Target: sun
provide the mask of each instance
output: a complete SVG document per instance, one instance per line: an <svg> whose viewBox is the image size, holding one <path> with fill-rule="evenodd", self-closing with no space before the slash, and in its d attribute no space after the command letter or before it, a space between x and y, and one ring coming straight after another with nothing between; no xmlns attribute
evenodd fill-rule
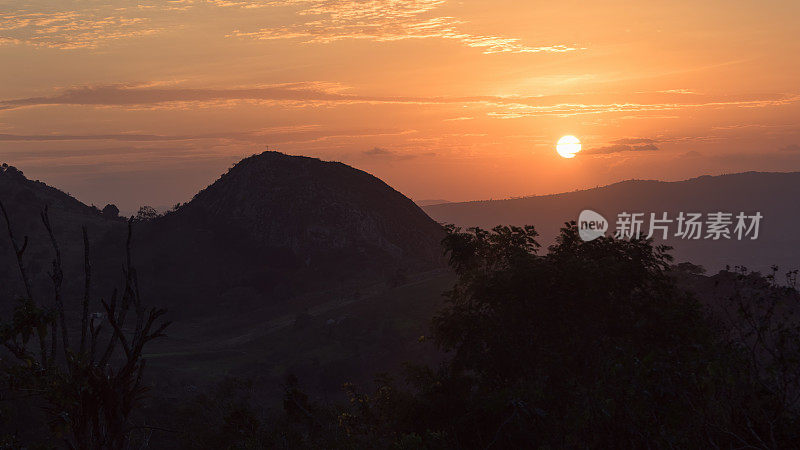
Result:
<svg viewBox="0 0 800 450"><path fill-rule="evenodd" d="M565 158L574 158L577 153L581 151L581 144L579 139L574 136L570 135L566 135L559 139L556 148L559 155Z"/></svg>

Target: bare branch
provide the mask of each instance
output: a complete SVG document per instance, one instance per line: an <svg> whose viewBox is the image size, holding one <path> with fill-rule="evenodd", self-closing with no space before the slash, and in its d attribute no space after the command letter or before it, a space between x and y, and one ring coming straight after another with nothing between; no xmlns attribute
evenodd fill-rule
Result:
<svg viewBox="0 0 800 450"><path fill-rule="evenodd" d="M104 301L102 301L102 304L106 310L108 322L111 324L115 331L114 335L112 338L113 340L115 336L119 340L122 345L127 357L130 359L131 355L131 350L128 344L127 339L124 335L121 326L114 317L114 312L108 304Z"/></svg>
<svg viewBox="0 0 800 450"><path fill-rule="evenodd" d="M114 331L103 355L100 361L100 366L105 366L110 359L114 351L116 343L116 331ZM109 304L105 311L111 310L112 314L115 313L117 302L117 291L118 290L114 289ZM105 302L100 300L104 307L107 306ZM106 314L109 315L108 311Z"/></svg>
<svg viewBox="0 0 800 450"><path fill-rule="evenodd" d="M47 230L55 254L51 276L55 297L55 310L44 310L33 304L33 314L22 334L25 343L30 334L35 331L39 338L42 356L42 367L34 361L35 355L30 353L15 334L3 332L4 339L0 344L23 363L18 367L26 370L25 375L45 384L48 388L44 392L60 392L64 389L81 393L76 401L72 396L56 395L46 399L52 408L51 413L71 429L71 436L63 439L67 448L123 448L129 446L131 437L130 416L147 390L143 385L143 372L146 365L142 355L144 345L149 341L163 335L170 323L157 323L167 311L155 308L147 311L142 304L136 271L133 267L131 254L132 222L129 222L124 268L125 286L121 299L117 298L118 290L114 290L109 302L101 301L106 314L105 320L99 322L90 311L92 271L87 226L82 227L84 250L84 294L82 307L80 353L69 346L64 305L62 295L63 271L61 253L52 228L47 207L39 214ZM30 295L30 286L22 260L27 244L27 238L20 249L14 238L6 210L2 208L23 278ZM131 305L135 306L136 314L133 338L125 329L125 320ZM105 351L98 347L106 320L113 329ZM117 345L122 347L126 357L125 363L115 364L110 363ZM47 341L48 325L52 330L52 350L48 356ZM59 339L63 342L65 362L57 358ZM28 297L23 308L34 301ZM102 352L102 358L96 362L98 352ZM62 337L57 332L60 325Z"/></svg>
<svg viewBox="0 0 800 450"><path fill-rule="evenodd" d="M16 341L6 341L2 344L10 351L14 354L14 356L21 360L31 359L28 357L30 356L23 346L19 345Z"/></svg>
<svg viewBox="0 0 800 450"><path fill-rule="evenodd" d="M86 226L82 226L82 230L84 247L84 260L85 282L85 289L83 303L81 330L81 336L80 351L82 354L85 350L86 344L87 330L89 311L90 290L91 282L91 266L89 252L89 243L88 234Z"/></svg>
<svg viewBox="0 0 800 450"><path fill-rule="evenodd" d="M130 268L132 264L131 250L132 232L132 227L134 218L130 217L127 224L128 226L128 231L126 241L126 259L127 267Z"/></svg>
<svg viewBox="0 0 800 450"><path fill-rule="evenodd" d="M89 357L89 362L90 364L94 362L96 353L97 341L102 327L102 323L95 327L94 322L95 318L92 317L89 324L89 328L91 336L90 352Z"/></svg>
<svg viewBox="0 0 800 450"><path fill-rule="evenodd" d="M61 288L63 277L61 254L49 220L48 208L46 205L44 209L40 214L43 222L48 232L49 237L55 252L55 259L53 262L53 270L51 277L54 287L55 302L59 318L62 335L62 341L65 358L69 359L69 341L68 330L66 326L65 315L63 301L61 297Z"/></svg>
<svg viewBox="0 0 800 450"><path fill-rule="evenodd" d="M23 244L21 248L18 246L14 237L13 231L8 213L2 201L0 201L0 211L2 211L7 227L8 234L17 258L18 266L26 291L27 296L30 300L33 298L31 288L31 284L26 271L23 261L23 256L28 244L28 237L25 235Z"/></svg>
<svg viewBox="0 0 800 450"><path fill-rule="evenodd" d="M58 323L54 319L51 323L51 349L50 358L54 359L57 352L58 342L58 336L57 332L58 328Z"/></svg>
<svg viewBox="0 0 800 450"><path fill-rule="evenodd" d="M139 338L141 334L143 325L144 316L145 308L142 306L140 294L139 290L138 279L135 269L131 268L130 271L132 276L134 307L135 305L137 317L135 326L134 339Z"/></svg>
<svg viewBox="0 0 800 450"><path fill-rule="evenodd" d="M33 303L33 298L30 280L27 273L23 260L24 253L27 248L29 240L26 234L21 248L18 246L13 234L13 230L7 210L0 200L0 211L2 211L7 227L7 232L16 256L18 266L28 299ZM47 357L46 339L42 332L36 334L39 341L41 363L43 368L47 367L48 355Z"/></svg>

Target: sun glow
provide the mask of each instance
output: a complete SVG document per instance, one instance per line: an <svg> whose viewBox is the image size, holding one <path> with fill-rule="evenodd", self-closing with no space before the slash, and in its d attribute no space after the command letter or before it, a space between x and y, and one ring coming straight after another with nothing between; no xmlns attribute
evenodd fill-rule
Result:
<svg viewBox="0 0 800 450"><path fill-rule="evenodd" d="M556 146L557 153L562 157L567 158L574 158L577 153L581 151L581 144L578 138L571 135L567 135L560 138Z"/></svg>

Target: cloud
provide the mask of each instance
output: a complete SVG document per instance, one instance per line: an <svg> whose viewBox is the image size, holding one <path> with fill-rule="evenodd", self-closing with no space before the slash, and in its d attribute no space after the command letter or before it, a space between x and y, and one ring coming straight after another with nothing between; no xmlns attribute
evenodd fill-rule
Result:
<svg viewBox="0 0 800 450"><path fill-rule="evenodd" d="M226 36L262 40L298 40L303 43L328 43L353 39L386 42L406 40L435 39L451 40L466 46L480 49L484 53L511 53L568 52L580 49L566 44L532 45L524 43L518 38L495 35L473 34L462 30L466 22L460 19L435 13L447 1L443 0L264 0L207 0L141 1L133 5L127 2L110 2L71 0L60 0L5 13L0 12L0 46L26 44L34 46L61 49L93 49L120 39L145 36L185 26L195 21L185 15L216 9L241 10L232 20L245 19L248 23L253 17L252 10L270 8L269 12L260 13L264 19L282 13L281 8L293 8L295 23L245 31L234 29Z"/></svg>
<svg viewBox="0 0 800 450"><path fill-rule="evenodd" d="M43 97L33 97L0 101L0 110L31 106L54 105L111 106L155 105L182 102L210 102L232 100L255 100L300 101L342 101L358 99L367 100L368 98L351 96L320 88L313 84L287 84L248 88L218 89L164 88L122 84L118 85L84 86L66 89L55 95Z"/></svg>
<svg viewBox="0 0 800 450"><path fill-rule="evenodd" d="M700 157L703 155L699 152L694 150L683 153L679 155L679 157L684 158L695 158Z"/></svg>
<svg viewBox="0 0 800 450"><path fill-rule="evenodd" d="M437 154L430 152L418 154L401 153L384 148L378 147L374 147L374 148L364 151L363 155L376 159L380 159L397 161L408 160L423 156L434 156Z"/></svg>
<svg viewBox="0 0 800 450"><path fill-rule="evenodd" d="M38 47L62 49L96 48L105 43L115 40L157 33L161 29L151 26L149 18L132 14L125 8L117 8L112 5L101 5L90 8L75 2L72 6L82 9L53 11L20 9L14 12L0 13L0 45L15 45L26 44ZM70 2L64 2L64 5L69 6Z"/></svg>
<svg viewBox="0 0 800 450"><path fill-rule="evenodd" d="M626 94L623 100L619 94L610 95L617 100L608 102L609 95L593 94L577 94L573 95L515 99L510 97L496 103L499 109L488 114L499 119L513 119L546 115L568 116L609 113L647 113L661 111L677 111L685 109L706 108L725 108L729 107L746 108L759 108L792 104L800 102L800 94L732 95L723 96L705 95L690 95L671 93L661 93L657 95L642 93Z"/></svg>
<svg viewBox="0 0 800 450"><path fill-rule="evenodd" d="M70 87L50 96L31 97L5 100L0 100L0 110L11 110L25 107L58 105L134 107L185 104L214 106L221 102L238 101L261 101L287 103L302 106L312 106L335 103L345 104L366 103L373 104L386 103L413 104L490 103L505 101L502 97L487 96L457 97L371 96L343 93L341 86L332 86L328 83L310 82L306 83L290 83L251 87L214 89L200 88L160 87L149 84L126 84Z"/></svg>
<svg viewBox="0 0 800 450"><path fill-rule="evenodd" d="M22 43L22 41L18 39L0 36L0 46L7 45L18 45Z"/></svg>
<svg viewBox="0 0 800 450"><path fill-rule="evenodd" d="M503 119L533 116L569 116L583 114L597 114L636 111L676 110L698 108L750 108L786 105L800 101L800 94L777 94L757 96L694 96L689 98L685 95L669 98L669 103L648 103L652 98L636 93L627 95L629 101L625 103L608 103L610 97L620 98L618 94L578 94L543 96L475 96L453 97L377 96L349 93L342 85L320 82L303 82L231 88L200 88L152 83L82 86L63 89L52 95L45 96L0 100L0 111L37 106L69 105L77 106L116 107L132 109L150 108L193 109L242 102L277 104L300 107L358 104L414 104L421 105L444 104L475 104L486 107L488 116ZM647 141L621 141L614 144L637 145Z"/></svg>
<svg viewBox="0 0 800 450"><path fill-rule="evenodd" d="M373 148L363 152L365 153L363 154L370 156L380 156L378 157L387 156L395 156L397 155L393 152L387 149L376 147Z"/></svg>
<svg viewBox="0 0 800 450"><path fill-rule="evenodd" d="M646 138L625 138L614 141L615 144L636 145L648 144L652 144L656 142L655 140Z"/></svg>
<svg viewBox="0 0 800 450"><path fill-rule="evenodd" d="M780 148L780 151L789 152L800 152L800 145L796 144L790 144Z"/></svg>
<svg viewBox="0 0 800 450"><path fill-rule="evenodd" d="M651 139L637 138L628 138L614 141L608 145L600 147L592 148L583 151L582 153L590 155L611 154L627 152L658 151L659 147L654 144L655 141Z"/></svg>
<svg viewBox="0 0 800 450"><path fill-rule="evenodd" d="M188 144L192 141L204 141L206 146L215 143L227 145L234 142L261 145L306 144L318 142L326 142L359 138L363 139L390 136L398 136L414 133L414 130L402 129L367 128L324 128L317 125L304 124L267 127L253 130L172 135L125 133L93 134L0 134L0 145L7 142L26 143L44 143L97 142L130 142L151 143L168 142Z"/></svg>
<svg viewBox="0 0 800 450"><path fill-rule="evenodd" d="M508 53L569 52L579 48L562 44L533 46L522 43L520 39L493 35L478 35L459 30L466 22L453 17L430 14L444 4L446 0L408 0L404 1L388 0L296 0L288 3L301 6L296 12L297 17L306 19L294 24L248 31L236 30L229 36L262 40L296 39L306 43L320 43L324 44L351 39L386 42L415 39L428 39L435 38L455 41L467 46L481 49L485 54ZM260 2L239 2L253 4Z"/></svg>
<svg viewBox="0 0 800 450"><path fill-rule="evenodd" d="M667 90L663 90L659 91L656 92L662 93L666 93L687 94L695 94L695 92L689 89L671 89Z"/></svg>
<svg viewBox="0 0 800 450"><path fill-rule="evenodd" d="M96 140L127 141L153 141L184 140L191 139L191 137L185 136L170 136L143 134L107 134L85 135L51 134L25 135L5 134L0 134L0 141L73 141Z"/></svg>
<svg viewBox="0 0 800 450"><path fill-rule="evenodd" d="M165 146L161 145L149 146L123 146L87 148L28 148L20 150L3 151L4 157L17 163L46 162L54 165L79 162L86 163L94 160L98 161L103 160L119 163L121 159L126 160L132 157L138 159L158 156L164 159L173 158L179 156L188 158L196 156L199 152L193 146Z"/></svg>

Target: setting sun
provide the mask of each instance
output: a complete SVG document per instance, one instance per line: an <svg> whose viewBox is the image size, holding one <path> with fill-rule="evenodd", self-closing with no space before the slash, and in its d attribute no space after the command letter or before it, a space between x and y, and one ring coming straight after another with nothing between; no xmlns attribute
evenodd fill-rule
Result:
<svg viewBox="0 0 800 450"><path fill-rule="evenodd" d="M558 153L561 157L568 158L574 158L577 153L581 151L581 144L579 139L572 135L568 135L562 137L558 142L556 148Z"/></svg>

